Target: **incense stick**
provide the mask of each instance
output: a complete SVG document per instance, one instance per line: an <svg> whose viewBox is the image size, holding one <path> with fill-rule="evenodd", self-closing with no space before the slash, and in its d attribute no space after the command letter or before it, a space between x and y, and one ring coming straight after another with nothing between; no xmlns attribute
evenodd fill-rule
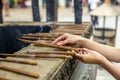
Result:
<svg viewBox="0 0 120 80"><path fill-rule="evenodd" d="M61 49L68 50L72 51L70 50L79 51L77 50L79 49L70 47L64 46L54 45L49 43L41 42L37 42L29 40L21 39L17 39L20 41L26 43L31 43L35 45L33 46L38 46L51 47Z"/></svg>
<svg viewBox="0 0 120 80"><path fill-rule="evenodd" d="M30 37L35 37L48 38L53 38L53 36L46 33L47 34L23 34L23 36Z"/></svg>
<svg viewBox="0 0 120 80"><path fill-rule="evenodd" d="M39 58L54 58L67 59L72 59L73 57L72 56L60 55L51 55L53 56L47 55L36 55L24 54L0 54L1 56L14 57L26 57Z"/></svg>
<svg viewBox="0 0 120 80"><path fill-rule="evenodd" d="M0 80L9 80L11 79L1 78L0 76Z"/></svg>
<svg viewBox="0 0 120 80"><path fill-rule="evenodd" d="M13 72L24 75L36 78L39 78L39 74L32 72L30 72L22 70L16 68L5 66L0 66L0 69L9 71Z"/></svg>
<svg viewBox="0 0 120 80"><path fill-rule="evenodd" d="M62 55L60 54L67 55L75 55L75 53L73 52L69 52L57 51L28 51L25 53L30 54L57 54Z"/></svg>
<svg viewBox="0 0 120 80"><path fill-rule="evenodd" d="M54 40L54 38L45 38L33 37L21 36L21 39L34 40Z"/></svg>
<svg viewBox="0 0 120 80"><path fill-rule="evenodd" d="M4 61L11 62L16 62L20 63L33 65L37 65L37 62L35 62L27 60L20 60L16 59L4 58L0 58L0 61Z"/></svg>

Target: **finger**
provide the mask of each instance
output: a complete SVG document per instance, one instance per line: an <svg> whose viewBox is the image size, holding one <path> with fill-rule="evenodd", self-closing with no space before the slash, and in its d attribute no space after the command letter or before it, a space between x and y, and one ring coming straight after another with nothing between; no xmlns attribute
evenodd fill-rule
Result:
<svg viewBox="0 0 120 80"><path fill-rule="evenodd" d="M76 53L80 54L78 53L80 53L79 48L76 48L79 50L71 50L71 52Z"/></svg>
<svg viewBox="0 0 120 80"><path fill-rule="evenodd" d="M56 44L58 45L65 45L69 42L66 40L62 41L61 41Z"/></svg>
<svg viewBox="0 0 120 80"><path fill-rule="evenodd" d="M75 55L79 60L83 61L83 59L84 55L76 53Z"/></svg>
<svg viewBox="0 0 120 80"><path fill-rule="evenodd" d="M83 48L83 51L87 53L91 53L91 50L86 48Z"/></svg>
<svg viewBox="0 0 120 80"><path fill-rule="evenodd" d="M79 52L81 52L81 54L85 54L84 55L88 53L85 48L81 48L80 47Z"/></svg>
<svg viewBox="0 0 120 80"><path fill-rule="evenodd" d="M64 38L67 36L63 35L57 38L57 39L52 42L52 44L57 44L58 42L64 40L62 39L66 39Z"/></svg>
<svg viewBox="0 0 120 80"><path fill-rule="evenodd" d="M74 49L74 52L79 53L81 50L81 48L77 48L76 52Z"/></svg>
<svg viewBox="0 0 120 80"><path fill-rule="evenodd" d="M52 44L56 44L60 41L62 37L61 36L59 37L52 42Z"/></svg>
<svg viewBox="0 0 120 80"><path fill-rule="evenodd" d="M86 48L82 48L82 50L89 50Z"/></svg>
<svg viewBox="0 0 120 80"><path fill-rule="evenodd" d="M75 52L77 51L73 50L70 52L77 53Z"/></svg>
<svg viewBox="0 0 120 80"><path fill-rule="evenodd" d="M83 51L79 51L79 54L83 54Z"/></svg>
<svg viewBox="0 0 120 80"><path fill-rule="evenodd" d="M84 57L80 54L78 53L75 53L75 56L80 58Z"/></svg>

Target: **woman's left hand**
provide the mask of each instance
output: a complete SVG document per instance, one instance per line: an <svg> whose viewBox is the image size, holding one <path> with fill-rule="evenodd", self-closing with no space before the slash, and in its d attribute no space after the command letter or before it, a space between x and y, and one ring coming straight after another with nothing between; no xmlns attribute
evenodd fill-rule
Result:
<svg viewBox="0 0 120 80"><path fill-rule="evenodd" d="M85 63L94 64L101 64L102 62L102 60L103 62L105 58L106 59L104 56L95 51L85 48L80 48L79 52L78 52L74 55L80 60Z"/></svg>

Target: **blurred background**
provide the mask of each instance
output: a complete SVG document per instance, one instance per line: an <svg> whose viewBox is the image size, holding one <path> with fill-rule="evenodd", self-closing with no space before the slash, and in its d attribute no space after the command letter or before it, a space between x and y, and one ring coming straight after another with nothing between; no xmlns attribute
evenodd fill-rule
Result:
<svg viewBox="0 0 120 80"><path fill-rule="evenodd" d="M33 21L32 12L32 7L31 0L2 0L3 2L3 18L4 22L31 22ZM74 10L73 6L74 8L73 0L58 0L58 21L67 22L74 22ZM107 17L105 23L105 27L113 30L109 33L112 33L109 35L113 34L109 40L108 39L108 43L107 45L118 47L120 48L120 35L119 37L120 33L120 17L118 17L117 30L116 27L116 16L111 16L113 17ZM102 68L100 67L98 67L96 80L115 80L109 73ZM89 7L88 0L82 0L83 4L82 7L83 5L83 12L82 21L85 22L91 22ZM39 0L39 7L41 19L41 22L45 22L46 20L46 1L44 0ZM102 28L103 26L103 17L99 17L98 22L100 23L97 26L93 26L93 28L95 33L93 33L93 36L92 39L98 42L101 42L95 37L98 35L94 35L94 34L98 33L98 34L103 31L101 30L98 32L94 28ZM111 3L113 6L114 4L116 8L115 9L119 11L120 11L120 0L111 0ZM100 4L101 6L104 2L104 0L100 0ZM116 29L116 34L113 32L112 31L115 31ZM115 62L115 64L119 66L119 64L116 64Z"/></svg>

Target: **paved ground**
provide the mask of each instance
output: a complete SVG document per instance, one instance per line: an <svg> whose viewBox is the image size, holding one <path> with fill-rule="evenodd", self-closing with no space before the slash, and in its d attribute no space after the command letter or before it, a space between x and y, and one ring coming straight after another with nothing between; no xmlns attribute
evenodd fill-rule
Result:
<svg viewBox="0 0 120 80"><path fill-rule="evenodd" d="M4 19L5 23L7 21L32 21L32 13L31 8L22 9L16 8L18 9L13 8L15 9L11 9L10 11L10 15L9 17L5 17L4 15ZM74 13L72 8L68 9L59 9L58 15L59 15L58 19L59 17L58 21L74 21ZM97 76L96 80L115 80L109 73L102 68L99 67L97 72ZM106 22L106 27L115 28L115 17L107 17ZM85 9L84 7L83 16L83 21L90 21L90 17L88 12L86 7ZM120 33L119 31L120 29L118 26L117 33L116 42L116 47L120 47L120 42L119 44L120 37L118 36ZM46 19L46 14L45 9L41 9L40 13L41 12L42 21L45 21ZM102 27L103 23L102 25L102 18L101 16L99 20L100 24L99 22L99 27ZM119 19L118 25L119 27L120 25L120 16Z"/></svg>

